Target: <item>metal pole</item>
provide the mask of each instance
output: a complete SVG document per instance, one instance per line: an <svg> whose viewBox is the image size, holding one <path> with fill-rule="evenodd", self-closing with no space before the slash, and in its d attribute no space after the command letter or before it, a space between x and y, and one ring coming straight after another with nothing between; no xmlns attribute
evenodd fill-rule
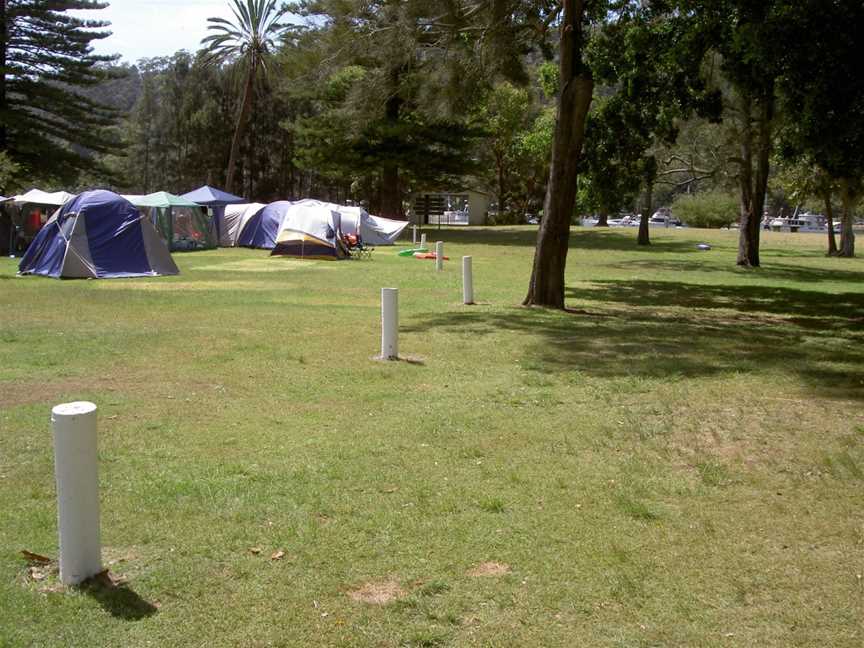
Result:
<svg viewBox="0 0 864 648"><path fill-rule="evenodd" d="M52 410L52 420L55 456L55 474L57 486L60 557L60 580L66 584L77 584L102 571L101 561L97 442L97 406L90 402L73 402L55 406Z"/></svg>

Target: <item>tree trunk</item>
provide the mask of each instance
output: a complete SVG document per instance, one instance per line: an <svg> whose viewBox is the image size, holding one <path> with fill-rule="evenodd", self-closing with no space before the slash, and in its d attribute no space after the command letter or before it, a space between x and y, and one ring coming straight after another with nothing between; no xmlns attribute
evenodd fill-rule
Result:
<svg viewBox="0 0 864 648"><path fill-rule="evenodd" d="M843 208L841 231L840 247L838 256L843 257L850 258L855 256L855 238L853 230L853 211L855 202L850 187L850 182L845 178L840 180L841 197Z"/></svg>
<svg viewBox="0 0 864 648"><path fill-rule="evenodd" d="M6 40L9 36L6 25L6 0L0 0L0 151L5 151L7 143L6 128L6 112L7 108L6 99Z"/></svg>
<svg viewBox="0 0 864 648"><path fill-rule="evenodd" d="M576 196L578 164L584 140L585 124L593 93L593 77L582 61L582 21L585 8L584 0L564 0L560 40L560 61L559 66L561 86L543 216L540 227L528 291L523 304L563 309L565 300L565 271L571 221Z"/></svg>
<svg viewBox="0 0 864 648"><path fill-rule="evenodd" d="M387 218L396 219L404 219L404 214L402 206L402 195L399 176L399 169L395 162L386 161L382 166L380 181L380 215ZM396 93L387 100L385 110L386 119L389 125L395 125L399 120L402 101ZM394 73L393 83L394 89L398 81L398 73Z"/></svg>
<svg viewBox="0 0 864 648"><path fill-rule="evenodd" d="M251 111L254 100L254 84L257 68L257 60L253 54L249 54L250 58L241 105L232 140L229 160L226 172L226 179L225 190L229 193L233 193L236 166L239 155L244 128L248 116Z"/></svg>
<svg viewBox="0 0 864 648"><path fill-rule="evenodd" d="M595 227L609 227L608 222L608 212L605 208L600 211L598 217L598 221Z"/></svg>
<svg viewBox="0 0 864 648"><path fill-rule="evenodd" d="M0 0L0 151L6 151L8 142L6 122L7 105L6 90L6 74L7 42L8 34L6 20L6 0Z"/></svg>
<svg viewBox="0 0 864 648"><path fill-rule="evenodd" d="M771 130L773 115L773 83L755 102L750 94L742 94L741 102L742 124L740 185L741 189L741 218L739 228L739 244L737 264L748 267L756 267L760 265L759 250L760 228L770 166L771 142ZM754 138L756 150L756 167L754 171ZM757 133L753 133L753 120L757 125ZM757 114L753 115L754 102L756 104Z"/></svg>
<svg viewBox="0 0 864 648"><path fill-rule="evenodd" d="M831 191L827 189L823 191L823 197L828 229L828 256L838 256L838 251L834 229L834 223L833 206L831 200Z"/></svg>
<svg viewBox="0 0 864 648"><path fill-rule="evenodd" d="M645 203L641 214L637 239L637 244L641 246L646 246L650 245L649 226L649 220L653 207L653 183L648 182L646 186Z"/></svg>
<svg viewBox="0 0 864 648"><path fill-rule="evenodd" d="M145 138L144 173L144 193L149 195L150 179L150 145L149 118L148 123L145 133Z"/></svg>
<svg viewBox="0 0 864 648"><path fill-rule="evenodd" d="M501 216L503 216L506 210L505 198L506 190L506 183L505 179L503 155L499 153L496 153L496 161L498 180L498 207L499 221Z"/></svg>

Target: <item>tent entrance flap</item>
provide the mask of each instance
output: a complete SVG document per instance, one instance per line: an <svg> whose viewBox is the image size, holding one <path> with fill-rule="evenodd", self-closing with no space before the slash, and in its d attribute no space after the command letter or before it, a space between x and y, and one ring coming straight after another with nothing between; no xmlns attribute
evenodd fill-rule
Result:
<svg viewBox="0 0 864 648"><path fill-rule="evenodd" d="M336 247L333 243L302 232L283 229L271 254L275 256L292 256L309 259L334 260L338 258Z"/></svg>

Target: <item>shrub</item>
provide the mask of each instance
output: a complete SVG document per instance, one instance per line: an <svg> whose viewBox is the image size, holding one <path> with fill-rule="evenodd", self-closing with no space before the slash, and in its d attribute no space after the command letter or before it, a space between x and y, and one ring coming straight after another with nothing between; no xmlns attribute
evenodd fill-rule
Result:
<svg viewBox="0 0 864 648"><path fill-rule="evenodd" d="M675 217L691 227L714 228L726 227L737 221L739 217L739 203L737 198L730 194L719 192L708 192L692 195L678 195L672 203L672 211Z"/></svg>

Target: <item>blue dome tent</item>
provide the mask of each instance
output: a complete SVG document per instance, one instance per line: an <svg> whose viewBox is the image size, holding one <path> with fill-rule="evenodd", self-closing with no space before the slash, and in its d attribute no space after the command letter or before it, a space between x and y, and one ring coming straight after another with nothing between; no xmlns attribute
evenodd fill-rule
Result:
<svg viewBox="0 0 864 648"><path fill-rule="evenodd" d="M276 245L276 239L286 214L293 203L289 201L278 201L269 204L249 219L243 228L237 243L240 246L272 250Z"/></svg>
<svg viewBox="0 0 864 648"><path fill-rule="evenodd" d="M129 201L110 191L97 190L84 192L62 206L40 231L27 250L19 266L19 274L33 274L56 278L112 278L169 275L180 274L167 247L153 226Z"/></svg>

